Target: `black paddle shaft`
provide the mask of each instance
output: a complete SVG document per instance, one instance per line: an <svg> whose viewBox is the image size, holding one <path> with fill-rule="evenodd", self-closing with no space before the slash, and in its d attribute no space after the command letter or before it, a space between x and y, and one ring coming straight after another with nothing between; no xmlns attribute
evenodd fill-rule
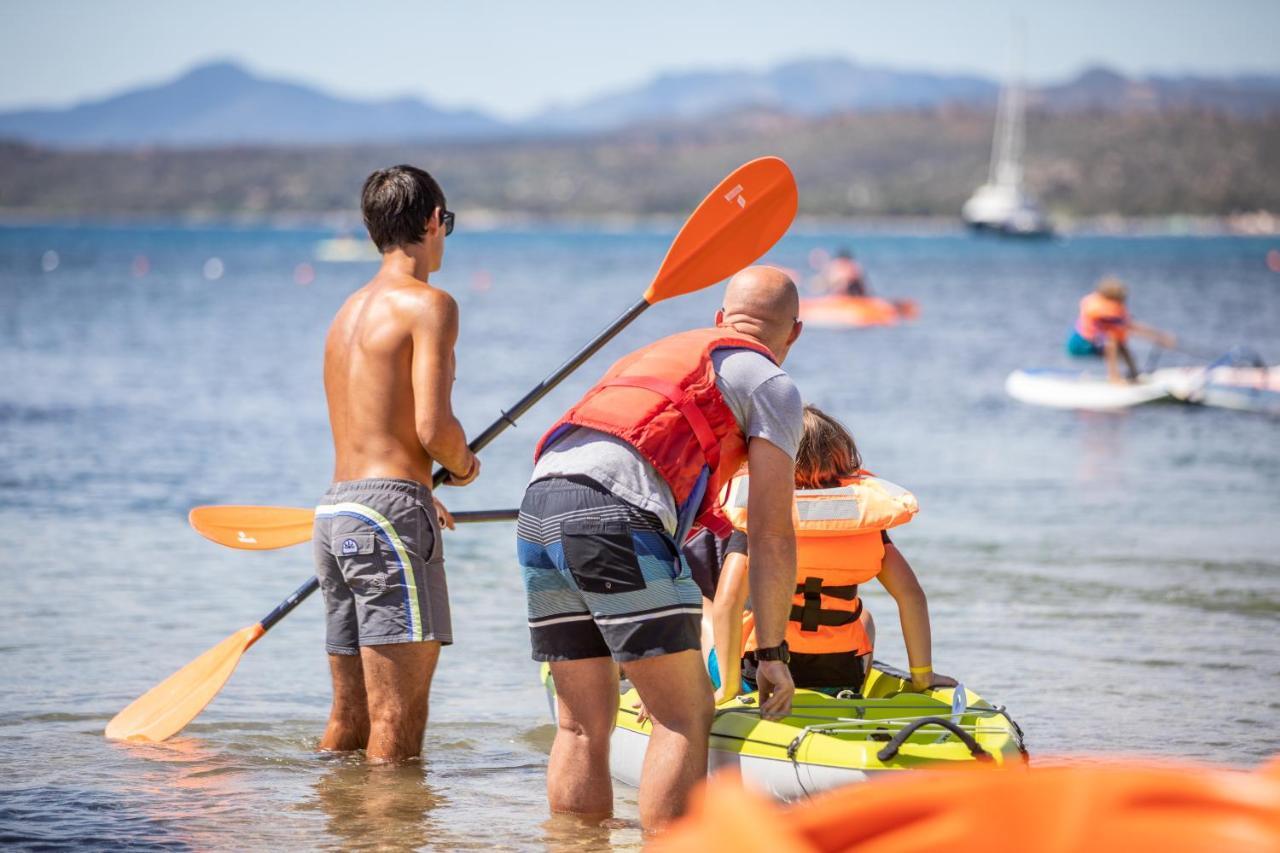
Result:
<svg viewBox="0 0 1280 853"><path fill-rule="evenodd" d="M514 426L517 420L599 350L609 342L646 309L651 305L642 298L616 319L613 323L524 396L507 411L501 412L501 417L495 421L468 445L473 453L479 452L509 427ZM433 475L433 486L440 486L450 473L441 467Z"/></svg>
<svg viewBox="0 0 1280 853"><path fill-rule="evenodd" d="M270 629L309 596L319 588L318 578L313 575L260 621L264 632Z"/></svg>
<svg viewBox="0 0 1280 853"><path fill-rule="evenodd" d="M618 334L651 304L642 298L589 343L530 391L469 444L470 451L477 453L510 427L526 412ZM271 628L320 587L318 579L312 576L260 621L264 631ZM441 466L433 475L433 487L438 487L448 478L449 472ZM506 510L491 518L465 520L508 520L511 516Z"/></svg>

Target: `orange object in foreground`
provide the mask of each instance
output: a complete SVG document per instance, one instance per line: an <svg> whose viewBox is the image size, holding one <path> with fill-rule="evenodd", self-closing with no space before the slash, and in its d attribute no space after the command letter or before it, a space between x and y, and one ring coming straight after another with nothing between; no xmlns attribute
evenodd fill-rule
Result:
<svg viewBox="0 0 1280 853"><path fill-rule="evenodd" d="M732 774L720 774L700 791L689 814L653 843L652 850L668 853L708 853L712 851L798 853L856 850L865 853L911 853L941 850L981 850L985 853L1069 853L1213 851L1278 851L1280 842L1280 763L1274 762L1254 773L1176 762L1109 761L1096 764L1015 769L981 768L915 772L865 785L850 786L785 808L744 787Z"/></svg>

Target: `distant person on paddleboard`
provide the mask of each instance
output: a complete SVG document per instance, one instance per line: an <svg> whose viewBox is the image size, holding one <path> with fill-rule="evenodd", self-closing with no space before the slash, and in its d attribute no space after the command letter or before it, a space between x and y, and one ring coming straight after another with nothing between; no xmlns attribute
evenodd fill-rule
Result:
<svg viewBox="0 0 1280 853"><path fill-rule="evenodd" d="M1138 369L1127 344L1129 332L1150 339L1159 346L1170 348L1176 345L1175 335L1135 321L1130 317L1127 307L1127 288L1119 279L1108 277L1101 280L1094 291L1081 299L1078 318L1066 345L1067 353L1074 357L1092 357L1101 356L1105 358L1108 377L1112 382L1125 382L1119 370L1119 359L1124 358L1129 382L1138 379Z"/></svg>
<svg viewBox="0 0 1280 853"><path fill-rule="evenodd" d="M911 566L888 535L888 529L911 521L918 507L912 494L865 471L852 434L839 422L814 406L806 406L795 471L795 509L797 544L797 569L787 636L790 669L797 687L860 692L871 665L875 638L874 623L859 594L859 587L876 578L897 604L913 687L919 690L956 685L955 680L932 670L930 622L926 596ZM718 689L717 704L737 696L744 680L748 689L755 689L757 639L751 617L743 619L750 565L749 532L755 521L750 514L750 493L760 482L748 469L731 481L724 508L735 530L729 540L713 608Z"/></svg>
<svg viewBox="0 0 1280 853"><path fill-rule="evenodd" d="M821 280L827 294L861 297L869 296L869 292L864 271L849 249L842 247L826 265L821 275Z"/></svg>
<svg viewBox="0 0 1280 853"><path fill-rule="evenodd" d="M534 660L549 662L557 693L558 727L549 762L547 790L551 812L603 818L613 812L609 751L619 700L619 665L636 688L653 725L638 796L643 829L653 831L683 812L690 789L706 774L709 730L713 717L710 683L700 653L701 595L680 557L678 545L697 523L709 524L721 485L747 460L766 486L753 493L751 545L761 571L751 574L751 593L758 615L760 710L769 719L786 715L794 692L783 642L795 569L795 543L791 514L794 461L802 426L802 401L793 382L780 366L801 331L796 286L782 271L752 266L731 279L714 327L672 335L622 358L544 436L535 453L535 468L520 511L517 546L528 596L528 616Z"/></svg>
<svg viewBox="0 0 1280 853"><path fill-rule="evenodd" d="M419 758L427 716L430 685L441 647L453 642L440 528L453 522L430 493L435 462L451 472L450 485L467 485L479 475L480 465L450 407L459 319L455 299L427 281L439 269L454 217L437 182L424 170L402 165L372 173L364 184L361 201L364 224L382 257L379 273L347 299L332 322L325 344L324 380L335 451L334 481L317 508L314 538L317 573L326 604L326 642L333 683L333 705L319 748L330 751L365 750L370 763L396 763Z"/></svg>

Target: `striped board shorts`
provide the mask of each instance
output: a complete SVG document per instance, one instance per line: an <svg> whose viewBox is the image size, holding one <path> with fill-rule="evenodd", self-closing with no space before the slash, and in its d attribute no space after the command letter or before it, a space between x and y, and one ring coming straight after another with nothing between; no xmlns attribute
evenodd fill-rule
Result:
<svg viewBox="0 0 1280 853"><path fill-rule="evenodd" d="M527 593L528 619L534 661L560 661L607 657L623 662L700 648L701 593L673 541L656 516L632 506L586 478L553 478L535 481L527 488L518 519L517 550Z"/></svg>
<svg viewBox="0 0 1280 853"><path fill-rule="evenodd" d="M326 649L333 655L357 655L361 646L437 641L447 645L452 642L451 620L444 569L443 543L429 487L413 481L387 477L334 483L316 508L313 541L317 575L326 606Z"/></svg>

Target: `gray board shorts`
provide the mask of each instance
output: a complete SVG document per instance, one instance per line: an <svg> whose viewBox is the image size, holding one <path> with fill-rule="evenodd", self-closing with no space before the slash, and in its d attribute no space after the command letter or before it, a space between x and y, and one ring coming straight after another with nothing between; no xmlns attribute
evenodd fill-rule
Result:
<svg viewBox="0 0 1280 853"><path fill-rule="evenodd" d="M326 649L332 655L357 655L361 646L437 641L448 646L453 640L444 565L443 544L430 489L421 483L403 479L376 478L334 483L316 508L313 538L316 569L326 607Z"/></svg>

